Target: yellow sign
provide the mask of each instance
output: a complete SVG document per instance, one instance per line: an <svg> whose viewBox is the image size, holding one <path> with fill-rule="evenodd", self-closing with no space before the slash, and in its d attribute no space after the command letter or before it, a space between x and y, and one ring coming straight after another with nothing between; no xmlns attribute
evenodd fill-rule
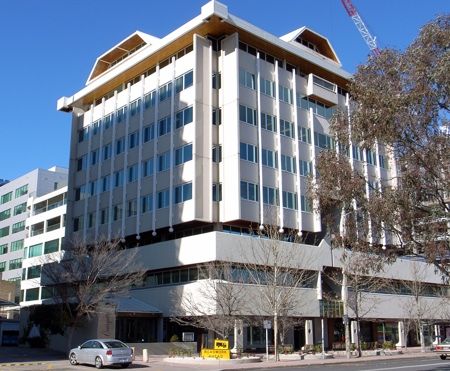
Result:
<svg viewBox="0 0 450 371"><path fill-rule="evenodd" d="M229 349L228 344L228 340L223 340L215 339L214 342L214 349Z"/></svg>
<svg viewBox="0 0 450 371"><path fill-rule="evenodd" d="M202 357L205 358L215 358L226 359L230 359L230 350L226 349L203 349L202 352Z"/></svg>

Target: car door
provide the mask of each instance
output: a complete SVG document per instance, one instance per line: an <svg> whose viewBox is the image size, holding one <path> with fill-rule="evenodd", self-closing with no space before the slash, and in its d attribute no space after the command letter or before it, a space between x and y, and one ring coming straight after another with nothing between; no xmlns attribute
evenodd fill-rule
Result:
<svg viewBox="0 0 450 371"><path fill-rule="evenodd" d="M79 363L86 363L90 362L88 360L89 351L92 346L92 341L87 341L81 345L79 350L78 351L77 355L77 359Z"/></svg>
<svg viewBox="0 0 450 371"><path fill-rule="evenodd" d="M88 363L93 364L95 364L95 359L98 354L101 353L102 346L99 341L93 340L91 343L91 345L88 352Z"/></svg>

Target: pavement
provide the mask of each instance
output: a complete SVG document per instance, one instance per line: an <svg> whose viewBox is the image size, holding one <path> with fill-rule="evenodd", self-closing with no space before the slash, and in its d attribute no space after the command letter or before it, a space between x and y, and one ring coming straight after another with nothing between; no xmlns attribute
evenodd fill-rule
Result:
<svg viewBox="0 0 450 371"><path fill-rule="evenodd" d="M240 359L225 360L221 359L204 359L200 357L184 358L168 358L164 356L158 356L148 355L148 359L145 363L142 355L137 355L135 360L130 368L142 368L165 369L202 370L215 371L238 370L260 369L275 368L293 366L305 366L321 364L333 364L366 361L379 361L382 357L397 358L408 358L431 357L439 359L438 355L434 354L429 349L422 353L420 348L408 348L398 352L380 352L380 355L376 355L372 352L364 352L363 356L359 358L353 355L350 359L346 358L345 352L331 352L327 353L327 357L323 359L322 355L308 355L301 359L299 355L281 355L281 359L277 362L269 356L268 363L265 358L260 362L251 362L253 358L244 356ZM10 347L0 346L0 366L9 365L21 365L41 363L49 363L54 361L69 360L66 354L48 349L17 347Z"/></svg>

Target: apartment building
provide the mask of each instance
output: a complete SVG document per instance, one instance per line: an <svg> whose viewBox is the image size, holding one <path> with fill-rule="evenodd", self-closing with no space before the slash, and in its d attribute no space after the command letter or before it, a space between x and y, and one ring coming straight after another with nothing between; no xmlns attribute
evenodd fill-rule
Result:
<svg viewBox="0 0 450 371"><path fill-rule="evenodd" d="M0 265L1 279L7 281L16 281L19 289L22 275L22 265L25 243L25 239L29 237L29 231L27 228L27 220L30 215L30 211L28 208L30 198L35 197L39 197L57 188L63 184L67 184L68 170L64 168L55 166L49 169L36 169L18 178L7 183L0 187ZM15 299L16 304L20 301L18 292Z"/></svg>
<svg viewBox="0 0 450 371"><path fill-rule="evenodd" d="M164 321L154 318L144 309L134 311L134 319L125 309L117 311L116 335L130 343L146 340L168 341L171 335L181 330L167 320L173 314L170 291L177 287L194 293L198 286L198 267L205 263L230 259L237 264L243 263L239 248L250 246L249 225L260 226L276 223L281 231L294 231L305 239L299 247L321 257L303 268L316 273L313 284L300 288L298 294L309 300L295 315L307 319L303 328L291 330L286 341L298 347L319 342L321 309L317 293L321 271L326 267L340 267L339 258L324 238L320 217L307 202L307 176L317 177L314 164L317 154L324 148L335 148L334 139L328 133L329 119L337 107L348 109L348 95L345 89L352 76L344 70L328 39L304 26L282 37L275 36L229 13L226 5L212 1L202 7L199 15L161 39L137 31L98 57L83 89L57 101L57 109L72 114L66 239L75 233L91 242L102 235L120 238L125 247L139 249L140 259L148 271L144 286L130 291L132 298L159 309ZM354 145L349 154L355 166L364 166L368 179L389 178L396 167L389 164L382 145L372 151L363 151ZM342 314L337 312L325 322L326 347L341 337ZM243 329L240 342L244 347L256 347L264 341L261 329L249 326ZM369 318L389 322L395 333L402 315L396 305ZM380 336L376 327L369 325L366 335L374 339ZM429 283L438 285L438 277L432 276ZM202 330L190 329L200 337Z"/></svg>

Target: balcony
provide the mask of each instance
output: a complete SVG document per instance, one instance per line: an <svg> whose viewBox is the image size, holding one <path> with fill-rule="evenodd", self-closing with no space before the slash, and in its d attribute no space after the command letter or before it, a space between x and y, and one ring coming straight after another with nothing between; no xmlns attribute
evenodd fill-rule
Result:
<svg viewBox="0 0 450 371"><path fill-rule="evenodd" d="M340 300L323 300L321 303L320 311L321 315L321 317L330 318L342 318L344 314L343 308L343 302Z"/></svg>
<svg viewBox="0 0 450 371"><path fill-rule="evenodd" d="M66 194L64 194L36 204L34 208L34 212L33 215L38 215L45 212L52 210L65 205L67 204Z"/></svg>
<svg viewBox="0 0 450 371"><path fill-rule="evenodd" d="M338 101L337 86L334 84L316 76L312 74L308 74L307 96L320 101L327 104L332 105L337 105Z"/></svg>

